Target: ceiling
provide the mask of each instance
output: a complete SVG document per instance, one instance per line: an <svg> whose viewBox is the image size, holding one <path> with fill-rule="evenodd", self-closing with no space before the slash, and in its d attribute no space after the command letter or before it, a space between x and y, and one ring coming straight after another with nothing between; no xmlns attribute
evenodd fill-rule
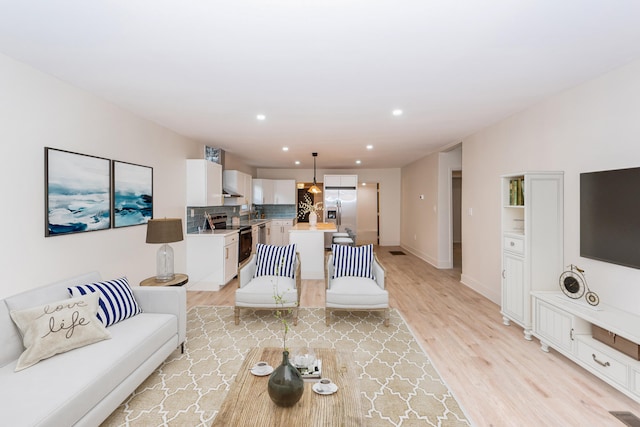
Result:
<svg viewBox="0 0 640 427"><path fill-rule="evenodd" d="M400 167L437 150L460 142L462 138L546 98L640 57L640 2L636 0L237 0L121 0L99 1L73 0L0 0L0 52L99 96L188 137L225 150L252 166L274 168L313 167L312 152L318 152L318 168L371 168ZM404 110L400 116L391 115L396 108ZM263 121L255 119L258 113L267 116Z"/></svg>

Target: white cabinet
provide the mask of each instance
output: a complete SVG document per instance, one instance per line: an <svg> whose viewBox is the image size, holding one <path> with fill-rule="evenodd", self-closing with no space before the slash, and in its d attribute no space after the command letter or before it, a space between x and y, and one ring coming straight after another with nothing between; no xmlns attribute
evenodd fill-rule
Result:
<svg viewBox="0 0 640 427"><path fill-rule="evenodd" d="M253 179L253 203L259 205L269 204L273 204L274 191L273 188L273 180L267 179Z"/></svg>
<svg viewBox="0 0 640 427"><path fill-rule="evenodd" d="M235 170L225 170L223 173L223 187L224 189L233 193L239 194L243 197L225 197L224 201L224 205L241 206L241 212L248 210L252 202L252 194L253 190L252 185L252 179L251 175Z"/></svg>
<svg viewBox="0 0 640 427"><path fill-rule="evenodd" d="M523 327L525 339L531 340L532 322L530 291L557 289L559 276L563 270L563 172L527 172L525 173L502 176L502 220L502 287L501 310L504 325L508 325L513 322Z"/></svg>
<svg viewBox="0 0 640 427"><path fill-rule="evenodd" d="M285 205L296 205L296 185L295 180L274 180L274 204Z"/></svg>
<svg viewBox="0 0 640 427"><path fill-rule="evenodd" d="M324 175L324 180L323 184L324 188L330 187L343 188L357 188L358 179L357 175Z"/></svg>
<svg viewBox="0 0 640 427"><path fill-rule="evenodd" d="M294 223L294 219L280 219L278 220L272 220L268 227L268 236L267 238L271 245L289 245L289 230L293 227Z"/></svg>
<svg viewBox="0 0 640 427"><path fill-rule="evenodd" d="M592 333L592 325L596 325L616 335L635 343L640 343L640 316L619 310L603 303L595 307L591 306L583 299L571 300L560 292L547 292L532 292L533 304L533 335L540 339L542 351L547 351L551 347L566 357L636 401L640 402L640 362L593 338Z"/></svg>
<svg viewBox="0 0 640 427"><path fill-rule="evenodd" d="M256 253L256 247L259 241L260 226L258 225L253 225L252 228L252 253Z"/></svg>
<svg viewBox="0 0 640 427"><path fill-rule="evenodd" d="M233 279L237 275L238 265L238 231L225 234L204 233L187 235L187 273L190 279L187 287L191 290L197 290L216 291Z"/></svg>
<svg viewBox="0 0 640 427"><path fill-rule="evenodd" d="M232 280L237 274L238 270L239 242L239 238L238 234L233 234L233 235L225 237L224 244L224 272L223 270L224 284L225 284Z"/></svg>
<svg viewBox="0 0 640 427"><path fill-rule="evenodd" d="M222 185L222 165L203 159L187 159L186 167L187 177L186 202L187 206L219 206L223 205Z"/></svg>
<svg viewBox="0 0 640 427"><path fill-rule="evenodd" d="M296 187L295 180L283 180L261 179L253 179L253 203L259 205L270 205L274 204L279 205L296 205Z"/></svg>

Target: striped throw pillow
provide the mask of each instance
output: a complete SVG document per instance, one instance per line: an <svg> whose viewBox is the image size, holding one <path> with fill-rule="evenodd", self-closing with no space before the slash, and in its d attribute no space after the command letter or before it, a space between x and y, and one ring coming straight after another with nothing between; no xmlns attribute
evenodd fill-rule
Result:
<svg viewBox="0 0 640 427"><path fill-rule="evenodd" d="M76 286L68 288L69 294L73 297L84 295L94 292L100 293L97 316L105 326L109 326L143 312L134 297L126 276L118 279Z"/></svg>
<svg viewBox="0 0 640 427"><path fill-rule="evenodd" d="M333 263L334 270L332 278L348 276L369 278L375 280L372 270L373 258L373 244L355 247L335 244L332 245Z"/></svg>
<svg viewBox="0 0 640 427"><path fill-rule="evenodd" d="M254 277L265 276L279 276L295 278L296 243L285 246L268 245L264 244L258 244L256 248L256 268Z"/></svg>

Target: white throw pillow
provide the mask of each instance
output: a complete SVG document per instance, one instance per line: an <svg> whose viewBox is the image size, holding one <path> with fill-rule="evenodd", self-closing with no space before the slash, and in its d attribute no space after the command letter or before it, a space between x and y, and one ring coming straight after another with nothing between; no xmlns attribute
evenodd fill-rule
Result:
<svg viewBox="0 0 640 427"><path fill-rule="evenodd" d="M10 315L22 334L25 350L19 358L15 371L19 371L35 364L42 360L61 353L106 339L110 339L111 335L96 315L99 295L95 292L85 296L63 300L36 307L11 311Z"/></svg>

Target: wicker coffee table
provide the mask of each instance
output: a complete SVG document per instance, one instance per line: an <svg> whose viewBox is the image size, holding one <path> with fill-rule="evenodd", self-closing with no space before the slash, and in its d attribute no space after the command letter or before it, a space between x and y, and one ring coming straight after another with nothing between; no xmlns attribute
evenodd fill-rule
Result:
<svg viewBox="0 0 640 427"><path fill-rule="evenodd" d="M316 357L322 360L322 376L333 380L339 388L337 392L331 395L318 395L311 388L315 381L305 381L305 388L303 396L297 404L291 407L279 407L272 402L268 394L267 385L269 376L259 377L251 374L250 369L257 361L265 361L275 368L282 362L282 348L253 348L247 355L234 382L215 419L212 426L282 426L287 425L298 426L365 426L358 381L352 356L349 352L331 349L318 348L314 350Z"/></svg>

